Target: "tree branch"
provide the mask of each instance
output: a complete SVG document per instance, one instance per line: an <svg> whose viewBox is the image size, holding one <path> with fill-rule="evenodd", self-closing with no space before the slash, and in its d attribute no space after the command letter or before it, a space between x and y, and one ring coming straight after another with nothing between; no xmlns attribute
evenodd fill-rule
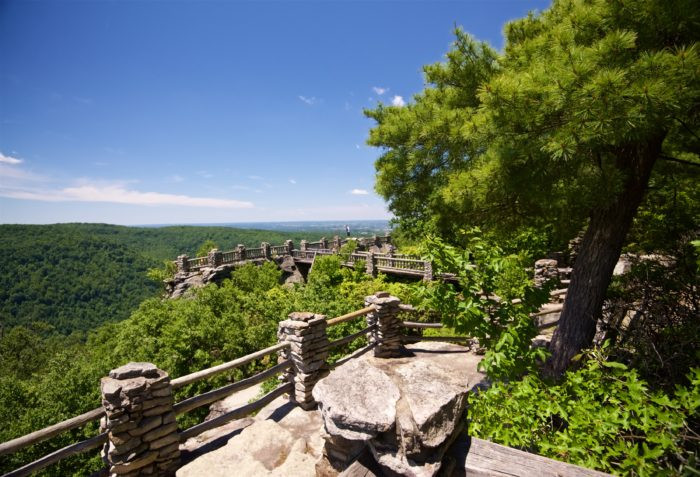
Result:
<svg viewBox="0 0 700 477"><path fill-rule="evenodd" d="M700 167L700 163L698 163L673 157L667 155L661 154L659 157L664 160L665 160L691 166Z"/></svg>

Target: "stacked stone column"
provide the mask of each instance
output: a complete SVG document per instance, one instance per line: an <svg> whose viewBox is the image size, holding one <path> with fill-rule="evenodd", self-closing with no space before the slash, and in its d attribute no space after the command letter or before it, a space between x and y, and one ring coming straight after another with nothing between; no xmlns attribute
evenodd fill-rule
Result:
<svg viewBox="0 0 700 477"><path fill-rule="evenodd" d="M104 447L102 455L111 476L173 475L180 463L179 438L173 405L172 388L168 374L149 363L130 363L110 372L108 377L101 378L102 403L107 416L101 420L101 431L108 431L109 442Z"/></svg>
<svg viewBox="0 0 700 477"><path fill-rule="evenodd" d="M308 247L308 241L306 240L301 240L300 245L300 250L303 251L307 251Z"/></svg>
<svg viewBox="0 0 700 477"><path fill-rule="evenodd" d="M433 263L430 261L425 261L424 264L424 270L423 281L424 281L428 282L434 280Z"/></svg>
<svg viewBox="0 0 700 477"><path fill-rule="evenodd" d="M374 295L365 297L365 306L373 305L376 310L366 315L368 326L376 325L375 329L369 336L369 340L370 344L377 343L374 349L374 356L384 358L397 357L402 355L403 347L401 339L402 329L401 321L398 316L399 311L400 299L391 295L387 292L378 292Z"/></svg>
<svg viewBox="0 0 700 477"><path fill-rule="evenodd" d="M242 244L238 244L236 248L237 253L238 251L239 256L239 260L245 260L246 256L246 247Z"/></svg>
<svg viewBox="0 0 700 477"><path fill-rule="evenodd" d="M370 252L366 254L366 273L371 276L373 277L377 277L376 262L375 255L373 251L370 251Z"/></svg>
<svg viewBox="0 0 700 477"><path fill-rule="evenodd" d="M189 257L185 254L181 255L179 255L176 260L176 264L178 272L186 273L189 272Z"/></svg>
<svg viewBox="0 0 700 477"><path fill-rule="evenodd" d="M285 243L286 251L288 255L292 255L294 249L294 245L292 240L286 240Z"/></svg>
<svg viewBox="0 0 700 477"><path fill-rule="evenodd" d="M535 262L534 278L535 286L542 287L545 282L551 279L559 280L558 260L548 259L542 259Z"/></svg>
<svg viewBox="0 0 700 477"><path fill-rule="evenodd" d="M339 236L337 234L333 239L333 248L337 254L339 252L342 246L342 242Z"/></svg>
<svg viewBox="0 0 700 477"><path fill-rule="evenodd" d="M271 246L270 244L266 242L262 242L261 245L262 250L263 254L263 258L267 260L271 260L272 256L271 251Z"/></svg>
<svg viewBox="0 0 700 477"><path fill-rule="evenodd" d="M208 265L213 268L217 267L221 265L223 261L223 253L215 248L210 251L207 256L208 260Z"/></svg>
<svg viewBox="0 0 700 477"><path fill-rule="evenodd" d="M313 409L316 405L312 392L314 385L323 377L327 375L329 370L326 360L328 353L328 339L326 331L327 324L325 315L302 312L296 312L288 314L288 319L279 323L278 330L278 341L289 341L291 347L280 355L280 359L288 359L292 360L292 366L284 378L294 383L294 390L290 398L303 409L308 410Z"/></svg>

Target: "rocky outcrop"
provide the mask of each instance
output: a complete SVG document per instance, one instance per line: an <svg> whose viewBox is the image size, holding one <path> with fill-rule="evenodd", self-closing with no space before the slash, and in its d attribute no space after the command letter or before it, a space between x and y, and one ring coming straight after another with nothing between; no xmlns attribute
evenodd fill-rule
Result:
<svg viewBox="0 0 700 477"><path fill-rule="evenodd" d="M282 283L285 285L292 285L296 283L305 283L304 277L296 265L293 258L290 256L284 256L279 265L280 269L282 272Z"/></svg>
<svg viewBox="0 0 700 477"><path fill-rule="evenodd" d="M220 283L225 279L230 278L231 274L235 268L242 266L246 263L260 264L264 260L249 260L246 262L239 262L220 265L216 267L208 267L189 272L178 272L172 279L165 282L166 294L169 298L178 298L183 296L188 290L205 286L210 283ZM298 269L291 256L286 256L273 259L282 272L281 284L304 283L304 278Z"/></svg>
<svg viewBox="0 0 700 477"><path fill-rule="evenodd" d="M204 268L199 271L189 272L179 272L170 280L166 281L166 294L171 298L178 298L184 295L190 289L202 287L209 283L219 283L230 276L235 266L234 264L227 264L212 268Z"/></svg>
<svg viewBox="0 0 700 477"><path fill-rule="evenodd" d="M341 470L367 445L387 475L433 476L440 470L442 459L448 447L462 430L466 422L465 414L468 390L482 380L483 376L475 370L480 358L461 346L436 342L424 342L408 346L405 357L382 359L366 355L360 359L352 360L339 367L315 386L313 396L319 405L327 435L324 454L337 470Z"/></svg>

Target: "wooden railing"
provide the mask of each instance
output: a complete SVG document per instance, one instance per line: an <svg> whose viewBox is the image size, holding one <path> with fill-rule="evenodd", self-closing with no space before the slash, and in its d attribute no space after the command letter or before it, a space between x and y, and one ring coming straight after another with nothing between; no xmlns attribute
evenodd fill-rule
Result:
<svg viewBox="0 0 700 477"><path fill-rule="evenodd" d="M234 393L253 386L289 369L293 364L287 359L267 369L247 378L183 400L174 404L173 409L176 415L181 415L224 398ZM23 436L0 444L0 456L10 454L47 440L62 433L96 421L105 416L105 409L100 407L85 413ZM182 442L203 432L220 426L232 420L241 418L259 410L276 398L293 390L293 383L286 382L253 402L186 429L177 431ZM68 457L92 450L108 442L108 433L105 432L80 442L62 448L8 473L2 477L13 477L26 476ZM283 341L275 345L222 364L173 379L170 383L173 391L188 385L237 368L270 354L277 353L290 347L290 342ZM374 307L368 307L327 321L329 327L366 315L372 311ZM371 332L375 326L370 326L358 332L329 343L329 349L349 343ZM371 349L370 345L350 356L352 357Z"/></svg>
<svg viewBox="0 0 700 477"><path fill-rule="evenodd" d="M425 260L420 260L403 258L391 257L383 255L375 255L376 265L379 269L390 269L411 270L423 273L425 272Z"/></svg>
<svg viewBox="0 0 700 477"><path fill-rule="evenodd" d="M276 364L252 376L177 402L172 407L176 415L181 415L224 398L236 392L247 388L288 370L294 364L288 359L284 359ZM106 414L104 408L100 407L85 413L23 436L0 444L0 456L10 454L32 445L38 444L62 433L98 420ZM195 425L187 429L177 431L181 442L203 432L220 426L232 420L241 418L259 410L279 396L293 392L294 385L291 381L279 386L256 401L227 412L213 419ZM282 341L272 346L222 364L173 379L170 384L173 391L185 386L240 367L270 354L282 352L290 348L291 342ZM95 449L108 441L108 433L102 433L93 437L57 450L5 475L5 477L26 476L68 457ZM328 343L328 350L348 344L373 332L378 325L374 324ZM376 308L373 305L327 320L326 327L332 327L372 313ZM403 341L449 341L462 342L469 341L470 337L458 336L402 336ZM404 328L409 328L418 330L443 328L442 323L430 323L403 320L401 324ZM334 363L333 368L377 346L377 341L371 343ZM534 320L542 315L559 311L561 305L551 304L540 312L532 314ZM410 305L398 304L399 312L417 312L415 308ZM554 297L559 297L565 294L566 290L556 290L550 294ZM312 254L317 252L304 252Z"/></svg>
<svg viewBox="0 0 700 477"><path fill-rule="evenodd" d="M264 257L264 249L262 248L254 248L250 249L246 249L245 252L245 260L265 258Z"/></svg>
<svg viewBox="0 0 700 477"><path fill-rule="evenodd" d="M173 409L176 415L184 414L205 405L224 398L229 395L259 383L291 367L291 362L287 360L253 376L184 400L173 405ZM80 415L24 436L0 444L0 455L10 454L27 447L44 441L59 434L98 420L106 414L104 408L100 407ZM291 390L292 383L286 383L253 402L205 422L179 432L181 442L191 437L235 419L243 417L262 408L275 398ZM107 442L108 434L102 433L89 439L67 446L6 474L2 477L13 477L26 476L68 457L92 450ZM171 381L172 390L178 389L184 386L237 368L269 354L278 352L291 346L288 342L283 342L220 365L177 378Z"/></svg>
<svg viewBox="0 0 700 477"><path fill-rule="evenodd" d="M193 258L188 260L189 268L191 270L195 270L201 268L207 267L209 263L208 261L208 257L204 256L206 257L199 257Z"/></svg>
<svg viewBox="0 0 700 477"><path fill-rule="evenodd" d="M236 250L232 250L232 251L223 252L222 255L222 263L226 264L227 263L233 263L241 260L240 256L240 252Z"/></svg>
<svg viewBox="0 0 700 477"><path fill-rule="evenodd" d="M288 250L286 245L282 245L282 246L270 246L271 254L274 256L281 256L286 255L288 254Z"/></svg>
<svg viewBox="0 0 700 477"><path fill-rule="evenodd" d="M308 251L294 250L292 253L293 258L304 260L312 260L314 259L316 255L316 251Z"/></svg>

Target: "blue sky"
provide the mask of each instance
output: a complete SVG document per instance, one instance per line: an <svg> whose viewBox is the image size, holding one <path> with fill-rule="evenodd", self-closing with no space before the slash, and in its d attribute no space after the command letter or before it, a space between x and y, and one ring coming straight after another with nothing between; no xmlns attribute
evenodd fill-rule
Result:
<svg viewBox="0 0 700 477"><path fill-rule="evenodd" d="M154 2L0 1L0 223L104 222L121 224L200 223L250 221L387 219L386 203L373 192L374 162L381 151L364 145L372 123L361 111L380 102L401 106L424 88L421 66L442 60L451 42L454 24L501 49L503 23L549 5L547 1L373 1L246 2L200 1Z"/></svg>

